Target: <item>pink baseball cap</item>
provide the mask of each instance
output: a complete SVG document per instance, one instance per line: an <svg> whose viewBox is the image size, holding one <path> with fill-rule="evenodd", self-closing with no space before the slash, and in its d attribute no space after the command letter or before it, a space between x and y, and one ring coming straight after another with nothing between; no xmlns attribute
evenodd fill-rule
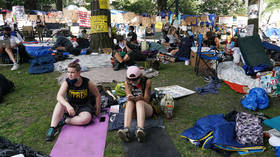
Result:
<svg viewBox="0 0 280 157"><path fill-rule="evenodd" d="M127 70L127 78L130 79L134 79L138 78L141 74L141 73L140 69L136 66L129 66Z"/></svg>

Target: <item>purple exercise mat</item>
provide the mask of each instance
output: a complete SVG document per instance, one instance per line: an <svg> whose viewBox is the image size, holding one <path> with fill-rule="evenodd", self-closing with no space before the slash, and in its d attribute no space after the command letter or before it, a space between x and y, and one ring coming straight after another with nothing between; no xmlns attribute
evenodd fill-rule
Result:
<svg viewBox="0 0 280 157"><path fill-rule="evenodd" d="M58 138L50 154L51 157L103 157L104 153L107 132L108 122L109 118L107 113L106 115L102 115L102 117L106 117L105 121L103 122L99 122L99 117L94 119L94 124L91 124L87 126L80 126L66 125L62 128Z"/></svg>

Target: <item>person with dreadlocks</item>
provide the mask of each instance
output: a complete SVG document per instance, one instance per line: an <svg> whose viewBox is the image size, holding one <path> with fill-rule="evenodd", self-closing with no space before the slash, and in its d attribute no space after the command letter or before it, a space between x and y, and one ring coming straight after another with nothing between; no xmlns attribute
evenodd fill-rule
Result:
<svg viewBox="0 0 280 157"><path fill-rule="evenodd" d="M80 74L81 68L78 63L78 59L68 65L67 72L68 77L62 83L57 95L57 100L58 102L55 107L53 113L51 123L46 136L46 141L52 141L60 128L65 124L76 125L88 125L92 120L93 114L98 115L100 112L100 94L98 89L95 84L91 82L88 78L82 77ZM66 99L65 97L66 94Z"/></svg>

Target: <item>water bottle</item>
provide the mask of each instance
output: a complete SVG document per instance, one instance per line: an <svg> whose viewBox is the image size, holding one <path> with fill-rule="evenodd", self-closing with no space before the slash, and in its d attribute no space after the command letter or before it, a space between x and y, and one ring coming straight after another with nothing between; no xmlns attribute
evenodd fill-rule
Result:
<svg viewBox="0 0 280 157"><path fill-rule="evenodd" d="M167 108L167 118L170 119L172 118L173 114L173 110L174 106L172 105L168 105Z"/></svg>

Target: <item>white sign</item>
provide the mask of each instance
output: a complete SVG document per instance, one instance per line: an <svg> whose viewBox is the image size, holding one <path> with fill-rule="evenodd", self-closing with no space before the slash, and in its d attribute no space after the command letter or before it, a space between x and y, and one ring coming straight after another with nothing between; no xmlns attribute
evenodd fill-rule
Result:
<svg viewBox="0 0 280 157"><path fill-rule="evenodd" d="M253 19L258 18L258 12L259 14L258 9L258 4L252 4L254 5L250 5L248 8L248 17L249 19Z"/></svg>
<svg viewBox="0 0 280 157"><path fill-rule="evenodd" d="M223 24L229 27L231 27L233 24L233 16L228 16L226 17L219 17L219 24L222 25Z"/></svg>
<svg viewBox="0 0 280 157"><path fill-rule="evenodd" d="M246 36L253 36L254 26L254 24L251 24L247 26L246 31Z"/></svg>
<svg viewBox="0 0 280 157"><path fill-rule="evenodd" d="M0 26L4 25L4 23L3 14L0 14Z"/></svg>
<svg viewBox="0 0 280 157"><path fill-rule="evenodd" d="M244 16L237 16L237 26L247 26L248 24L248 17Z"/></svg>
<svg viewBox="0 0 280 157"><path fill-rule="evenodd" d="M23 15L25 14L24 10L24 6L13 6L12 9L12 13L16 18L17 19L24 19L25 16Z"/></svg>
<svg viewBox="0 0 280 157"><path fill-rule="evenodd" d="M175 98L179 98L185 96L190 95L195 93L195 91L190 90L177 85L173 85L171 86L159 87L155 88L155 90L163 92L164 94L168 93L169 94L175 99Z"/></svg>

